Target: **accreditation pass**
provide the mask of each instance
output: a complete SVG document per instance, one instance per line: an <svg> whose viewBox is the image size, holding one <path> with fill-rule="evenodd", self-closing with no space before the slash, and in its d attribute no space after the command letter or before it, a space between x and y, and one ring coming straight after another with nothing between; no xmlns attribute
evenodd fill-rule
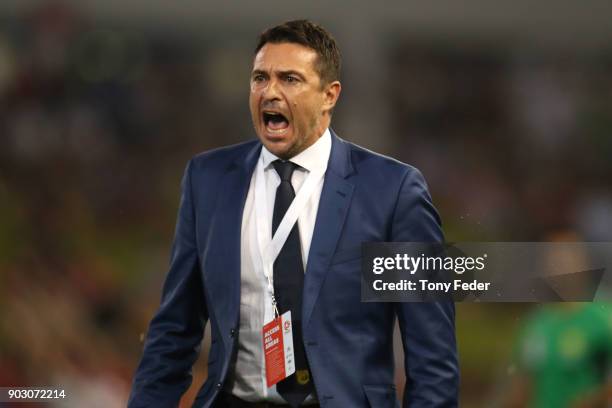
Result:
<svg viewBox="0 0 612 408"><path fill-rule="evenodd" d="M291 311L289 310L265 325L262 330L267 388L272 386L295 372L295 364L292 331Z"/></svg>

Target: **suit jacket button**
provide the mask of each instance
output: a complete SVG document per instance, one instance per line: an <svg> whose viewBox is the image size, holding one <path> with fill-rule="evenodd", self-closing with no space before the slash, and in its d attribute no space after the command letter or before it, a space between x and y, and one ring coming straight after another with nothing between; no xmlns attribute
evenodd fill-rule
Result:
<svg viewBox="0 0 612 408"><path fill-rule="evenodd" d="M218 389L222 388L222 383L217 383L216 386Z"/></svg>
<svg viewBox="0 0 612 408"><path fill-rule="evenodd" d="M236 330L233 328L230 330L230 335L231 337L235 337Z"/></svg>

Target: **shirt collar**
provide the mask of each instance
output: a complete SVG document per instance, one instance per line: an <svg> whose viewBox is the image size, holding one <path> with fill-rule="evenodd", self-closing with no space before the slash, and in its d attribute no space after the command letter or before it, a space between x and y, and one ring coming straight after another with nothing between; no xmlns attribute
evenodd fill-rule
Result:
<svg viewBox="0 0 612 408"><path fill-rule="evenodd" d="M331 144L332 144L330 131L327 127L323 134L314 144L290 159L290 161L309 171L319 168L325 171L328 163L331 151ZM264 169L268 169L272 162L279 159L278 157L273 154L263 146L261 153L261 158Z"/></svg>

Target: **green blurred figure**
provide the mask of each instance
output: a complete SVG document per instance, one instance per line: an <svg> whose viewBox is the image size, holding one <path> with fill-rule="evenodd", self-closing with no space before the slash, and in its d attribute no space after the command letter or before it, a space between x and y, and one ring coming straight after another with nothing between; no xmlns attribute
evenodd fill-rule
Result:
<svg viewBox="0 0 612 408"><path fill-rule="evenodd" d="M612 407L612 308L610 304L598 303L564 303L559 304L543 306L531 316L520 334L514 351L518 369L509 398L509 407L561 408Z"/></svg>

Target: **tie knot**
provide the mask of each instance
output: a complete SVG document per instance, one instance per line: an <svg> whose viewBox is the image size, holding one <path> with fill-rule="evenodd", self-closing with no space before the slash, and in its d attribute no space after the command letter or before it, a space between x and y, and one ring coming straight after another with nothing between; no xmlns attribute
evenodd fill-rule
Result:
<svg viewBox="0 0 612 408"><path fill-rule="evenodd" d="M293 172L297 166L297 165L289 161L276 160L272 163L277 173L282 181L286 181L291 182L291 177Z"/></svg>

